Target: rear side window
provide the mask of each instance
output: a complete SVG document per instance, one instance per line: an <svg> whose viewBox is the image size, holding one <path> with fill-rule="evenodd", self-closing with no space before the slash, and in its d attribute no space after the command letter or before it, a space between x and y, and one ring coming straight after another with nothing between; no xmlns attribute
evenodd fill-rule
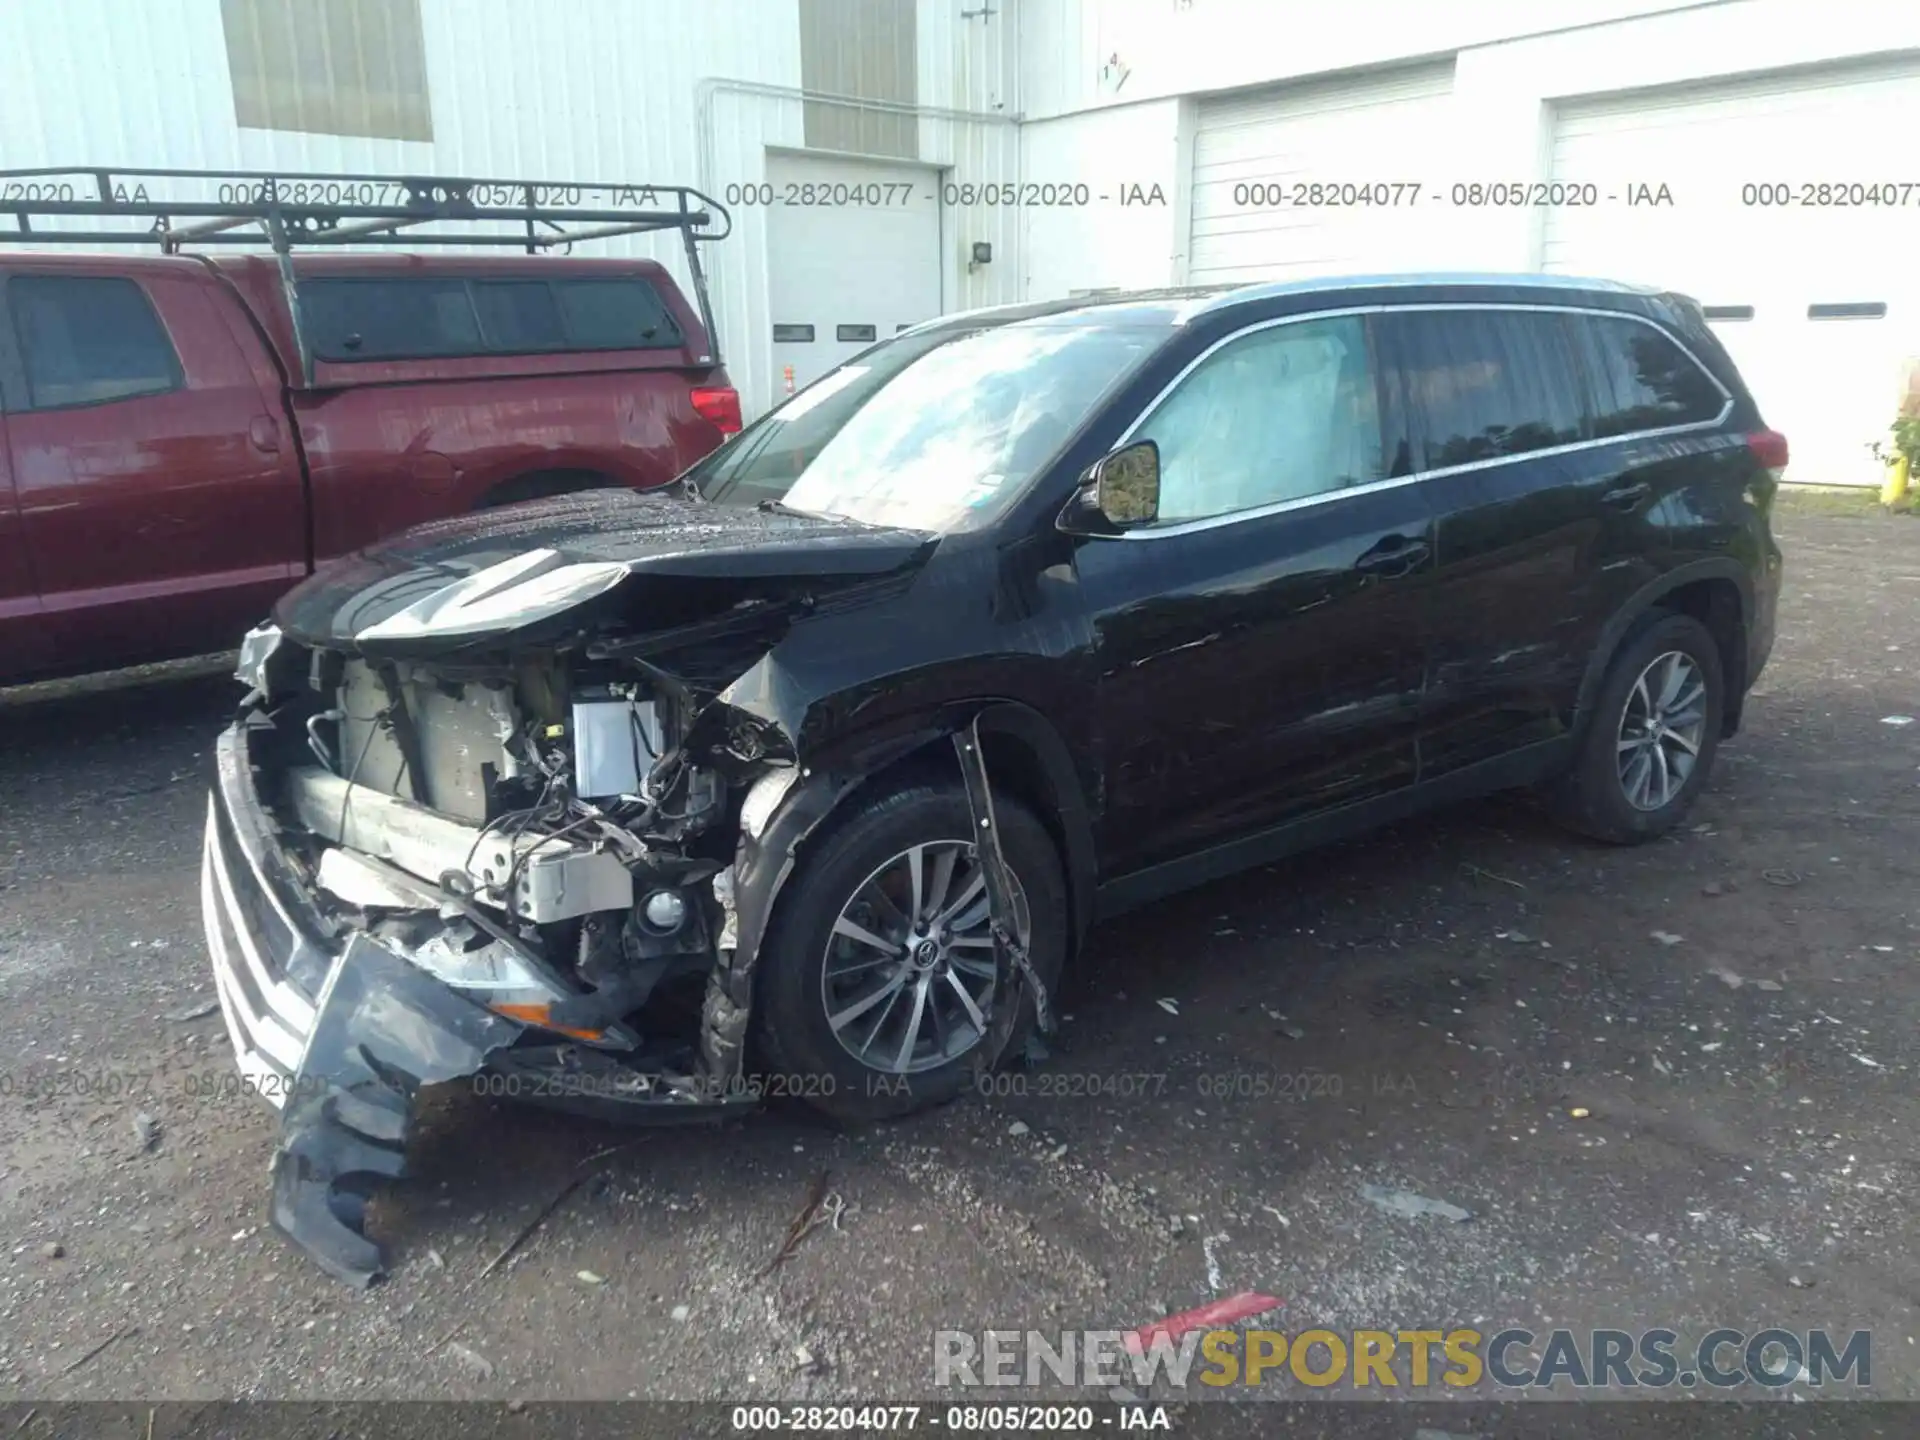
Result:
<svg viewBox="0 0 1920 1440"><path fill-rule="evenodd" d="M579 349L651 348L677 346L683 337L652 286L640 278L563 280L553 284L571 343Z"/></svg>
<svg viewBox="0 0 1920 1440"><path fill-rule="evenodd" d="M8 297L32 408L51 408L98 403L170 391L184 384L178 357L145 292L136 281L114 277L19 277L8 282Z"/></svg>
<svg viewBox="0 0 1920 1440"><path fill-rule="evenodd" d="M1531 453L1586 439L1582 386L1562 317L1550 311L1394 311L1380 317L1389 431L1396 442L1389 473L1396 476Z"/></svg>
<svg viewBox="0 0 1920 1440"><path fill-rule="evenodd" d="M683 336L652 285L642 277L578 279L411 277L392 279L331 278L307 280L299 287L307 342L319 359L340 362L519 354L579 350L676 348Z"/></svg>
<svg viewBox="0 0 1920 1440"><path fill-rule="evenodd" d="M474 281L472 289L483 332L490 348L497 350L533 351L565 348L568 339L550 286L543 281Z"/></svg>
<svg viewBox="0 0 1920 1440"><path fill-rule="evenodd" d="M412 279L390 280L330 279L302 281L299 288L306 339L316 356L330 361L361 361L470 355L484 352L478 319L466 282L458 279Z"/></svg>
<svg viewBox="0 0 1920 1440"><path fill-rule="evenodd" d="M1626 317L1575 315L1567 317L1591 389L1594 435L1603 438L1718 419L1727 400L1711 377L1671 339L1653 326Z"/></svg>

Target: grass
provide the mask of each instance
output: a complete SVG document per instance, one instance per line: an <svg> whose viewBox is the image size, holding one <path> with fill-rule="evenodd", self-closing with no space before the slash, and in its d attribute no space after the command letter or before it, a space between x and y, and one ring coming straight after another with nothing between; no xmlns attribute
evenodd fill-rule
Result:
<svg viewBox="0 0 1920 1440"><path fill-rule="evenodd" d="M1848 486L1844 487L1786 483L1779 491L1775 502L1777 511L1786 514L1867 517L1920 513L1920 507L1916 507L1916 495L1913 491L1897 506L1889 507L1880 503L1878 490L1870 487Z"/></svg>

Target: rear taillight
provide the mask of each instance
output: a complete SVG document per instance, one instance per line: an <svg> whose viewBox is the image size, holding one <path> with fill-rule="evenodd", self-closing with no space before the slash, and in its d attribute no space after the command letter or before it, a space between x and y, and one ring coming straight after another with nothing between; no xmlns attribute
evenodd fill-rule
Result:
<svg viewBox="0 0 1920 1440"><path fill-rule="evenodd" d="M690 399L696 412L726 435L737 434L742 428L742 414L739 394L735 389L728 387L693 388Z"/></svg>
<svg viewBox="0 0 1920 1440"><path fill-rule="evenodd" d="M1769 429L1749 434L1746 438L1749 449L1763 467L1775 473L1776 478L1787 467L1789 459L1789 448L1787 438L1781 433Z"/></svg>

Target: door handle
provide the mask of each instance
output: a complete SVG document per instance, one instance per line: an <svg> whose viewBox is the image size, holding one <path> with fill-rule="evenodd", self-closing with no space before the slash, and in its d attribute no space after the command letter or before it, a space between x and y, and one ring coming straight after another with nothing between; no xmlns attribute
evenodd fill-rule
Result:
<svg viewBox="0 0 1920 1440"><path fill-rule="evenodd" d="M276 454L281 449L277 427L269 416L259 415L252 418L249 427L249 439L256 449L265 454Z"/></svg>
<svg viewBox="0 0 1920 1440"><path fill-rule="evenodd" d="M1636 482L1604 492L1601 498L1604 503L1617 509L1630 510L1639 504L1650 492L1650 485L1645 482Z"/></svg>
<svg viewBox="0 0 1920 1440"><path fill-rule="evenodd" d="M1393 534L1383 538L1356 560L1353 568L1360 572L1387 577L1402 575L1414 568L1430 554L1430 547L1424 540L1401 534Z"/></svg>

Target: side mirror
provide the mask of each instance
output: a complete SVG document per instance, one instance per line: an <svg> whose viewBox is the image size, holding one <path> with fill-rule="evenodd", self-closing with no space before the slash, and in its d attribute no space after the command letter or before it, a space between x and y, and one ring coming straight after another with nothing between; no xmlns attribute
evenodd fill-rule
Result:
<svg viewBox="0 0 1920 1440"><path fill-rule="evenodd" d="M1152 523L1158 516L1160 467L1157 443L1146 439L1109 454L1091 466L1082 480L1080 492L1069 511L1078 511L1081 520L1095 522L1088 528L1109 533Z"/></svg>

